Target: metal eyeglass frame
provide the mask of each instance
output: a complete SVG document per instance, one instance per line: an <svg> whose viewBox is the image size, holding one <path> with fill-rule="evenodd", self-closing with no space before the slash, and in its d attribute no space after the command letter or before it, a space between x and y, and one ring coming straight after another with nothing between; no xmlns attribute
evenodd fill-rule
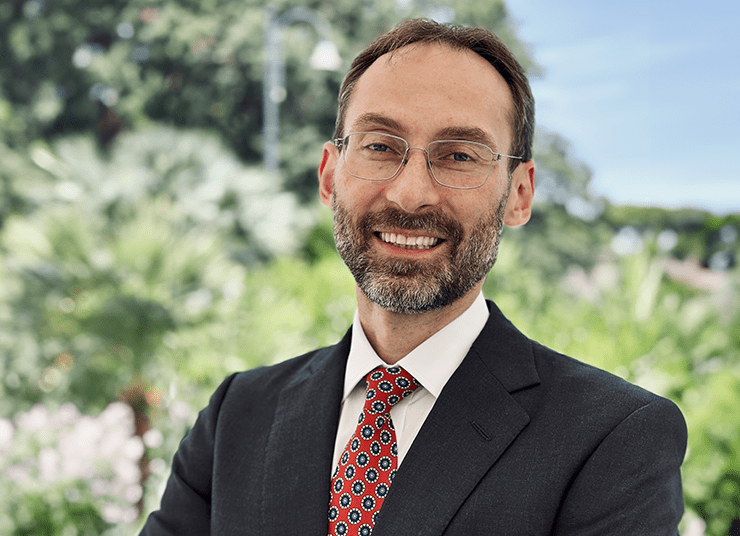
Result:
<svg viewBox="0 0 740 536"><path fill-rule="evenodd" d="M423 151L426 155L427 168L435 181L442 186L453 189L469 190L480 188L487 182L493 162L499 161L504 157L514 159L522 160L522 156L515 156L494 152L491 148L484 144L468 140L434 140L428 144L426 148L412 147L409 145L408 141L401 137L392 134L372 132L353 132L342 138L336 138L332 141L341 153L342 148L346 146L346 141L351 135L360 134L381 134L405 142L406 150L397 171L390 177L383 179L372 179L356 175L348 170L349 174L358 179L374 182L382 182L390 180L396 177L401 171L408 161L408 155L410 150L418 150ZM453 186L440 182L435 175L429 156L429 147L434 143L439 143L442 142L461 142L474 144L486 148L494 156L485 179L480 185L474 186Z"/></svg>

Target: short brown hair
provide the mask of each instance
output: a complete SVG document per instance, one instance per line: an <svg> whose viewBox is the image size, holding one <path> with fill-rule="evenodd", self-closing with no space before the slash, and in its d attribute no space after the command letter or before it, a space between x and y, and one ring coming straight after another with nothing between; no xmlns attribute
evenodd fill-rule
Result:
<svg viewBox="0 0 740 536"><path fill-rule="evenodd" d="M520 64L502 41L490 31L482 28L440 24L429 19L414 19L399 23L394 29L378 38L355 58L342 84L338 99L338 111L334 138L344 137L344 122L347 108L355 85L360 76L380 57L414 43L436 43L445 44L455 49L469 49L482 57L492 65L505 80L512 94L514 107L510 122L512 129L512 146L509 153L522 157L522 162L532 159L532 142L534 130L534 99L526 76ZM521 161L512 159L508 170L512 172Z"/></svg>

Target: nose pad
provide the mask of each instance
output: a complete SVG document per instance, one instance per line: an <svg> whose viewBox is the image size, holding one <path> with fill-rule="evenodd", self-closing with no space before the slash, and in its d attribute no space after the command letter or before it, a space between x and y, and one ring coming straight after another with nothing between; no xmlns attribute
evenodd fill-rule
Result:
<svg viewBox="0 0 740 536"><path fill-rule="evenodd" d="M409 161L410 157L410 152L413 150L418 150L424 153L424 158L427 170L431 171L430 164L428 156L428 153L426 149L413 147L409 147L402 163L402 165L404 168Z"/></svg>

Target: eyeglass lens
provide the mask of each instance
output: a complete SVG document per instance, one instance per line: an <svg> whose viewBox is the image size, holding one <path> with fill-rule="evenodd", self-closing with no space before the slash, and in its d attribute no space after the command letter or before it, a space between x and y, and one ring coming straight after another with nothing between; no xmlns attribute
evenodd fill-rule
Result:
<svg viewBox="0 0 740 536"><path fill-rule="evenodd" d="M430 143L426 150L429 167L434 177L440 184L454 188L476 188L485 183L496 155L487 146L469 141L453 141L441 140ZM383 133L352 133L343 140L345 164L348 172L356 177L367 180L381 181L393 178L400 170L407 155L408 144L403 138Z"/></svg>

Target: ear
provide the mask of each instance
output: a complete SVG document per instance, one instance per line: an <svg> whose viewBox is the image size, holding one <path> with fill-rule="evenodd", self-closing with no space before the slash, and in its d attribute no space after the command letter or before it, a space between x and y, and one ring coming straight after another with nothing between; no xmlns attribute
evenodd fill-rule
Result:
<svg viewBox="0 0 740 536"><path fill-rule="evenodd" d="M522 225L528 222L531 216L531 212L534 193L534 185L535 165L533 159L520 164L513 173L510 190L509 197L505 211L504 222L507 226L514 227Z"/></svg>
<svg viewBox="0 0 740 536"><path fill-rule="evenodd" d="M318 169L319 189L319 194L321 202L328 207L333 209L333 198L334 172L339 156L337 147L331 142L326 142L323 147L322 159Z"/></svg>

